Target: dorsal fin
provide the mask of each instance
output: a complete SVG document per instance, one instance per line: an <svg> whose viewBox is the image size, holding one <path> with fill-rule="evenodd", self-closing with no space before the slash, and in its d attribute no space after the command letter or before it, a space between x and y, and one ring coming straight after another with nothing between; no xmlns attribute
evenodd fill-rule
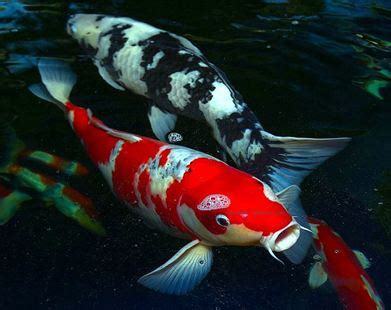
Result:
<svg viewBox="0 0 391 310"><path fill-rule="evenodd" d="M371 265L370 261L369 260L365 255L363 252L357 250L353 250L354 253L357 259L362 267L362 268L366 269L370 267Z"/></svg>
<svg viewBox="0 0 391 310"><path fill-rule="evenodd" d="M93 117L92 111L88 109L87 111L90 123L94 125L96 127L101 129L105 131L110 135L114 137L122 139L126 141L133 142L131 143L137 142L142 140L142 138L136 135L121 131L116 130L109 127L104 124L104 123Z"/></svg>

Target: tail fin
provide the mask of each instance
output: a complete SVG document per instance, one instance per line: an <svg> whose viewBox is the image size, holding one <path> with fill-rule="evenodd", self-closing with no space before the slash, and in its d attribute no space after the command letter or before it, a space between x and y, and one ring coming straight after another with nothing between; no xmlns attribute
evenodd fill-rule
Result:
<svg viewBox="0 0 391 310"><path fill-rule="evenodd" d="M74 85L75 85L77 78L72 70L69 65L63 62L51 59L42 59L38 62L38 66L42 81L42 84L35 84L29 87L30 91L37 96L43 99L54 103L63 109L63 105L69 101L69 96Z"/></svg>
<svg viewBox="0 0 391 310"><path fill-rule="evenodd" d="M94 233L102 236L106 235L105 229L97 218L97 212L91 200L87 197L67 185L60 183L55 183L55 184L47 188L43 194L45 198L52 202L57 209L66 216L78 222L81 226Z"/></svg>
<svg viewBox="0 0 391 310"><path fill-rule="evenodd" d="M265 151L261 154L264 164L258 166L263 170L253 173L260 179L270 185L276 193L292 185L299 185L305 177L322 163L330 157L334 155L345 147L351 139L346 137L340 138L323 138L321 139L307 138L283 137L275 136L262 130L261 134L265 144Z"/></svg>
<svg viewBox="0 0 391 310"><path fill-rule="evenodd" d="M29 195L18 190L15 190L5 185L0 182L0 226L5 224L13 217L24 202L33 199Z"/></svg>

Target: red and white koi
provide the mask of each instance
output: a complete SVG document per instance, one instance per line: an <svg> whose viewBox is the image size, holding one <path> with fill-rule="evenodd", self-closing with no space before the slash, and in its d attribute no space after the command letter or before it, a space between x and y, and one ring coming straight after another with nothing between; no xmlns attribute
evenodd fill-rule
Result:
<svg viewBox="0 0 391 310"><path fill-rule="evenodd" d="M160 141L112 129L93 116L91 111L72 104L68 99L71 90L76 81L76 77L65 64L42 61L39 66L43 84L34 85L30 88L33 93L42 98L53 102L63 109L75 133L79 137L92 161L97 165L116 196L134 212L138 214L151 226L161 231L176 237L192 240L163 265L139 279L140 283L150 288L166 293L182 294L190 291L206 276L212 265L212 247L228 245L245 246L264 246L272 256L278 259L273 252L282 252L292 247L297 242L302 228L289 213L289 208L297 206L296 201L300 191L297 186L292 186L276 194L263 182L208 155L182 146L170 145Z"/></svg>
<svg viewBox="0 0 391 310"><path fill-rule="evenodd" d="M309 223L314 234L313 239L314 246L320 257L321 261L315 263L311 270L309 277L309 283L312 288L316 288L320 286L329 278L338 293L341 302L346 309L384 309L384 305L375 288L372 280L364 269L369 267L370 263L363 253L355 250L351 250L341 237L323 221L313 218L309 218Z"/></svg>

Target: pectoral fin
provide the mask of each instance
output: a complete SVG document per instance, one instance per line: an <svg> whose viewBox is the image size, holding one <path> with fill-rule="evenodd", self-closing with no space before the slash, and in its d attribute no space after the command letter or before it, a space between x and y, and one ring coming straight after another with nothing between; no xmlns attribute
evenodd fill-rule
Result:
<svg viewBox="0 0 391 310"><path fill-rule="evenodd" d="M164 264L153 271L145 275L138 280L139 283L151 289L164 293L181 295L179 294L186 294L202 281L210 270L213 260L212 251L210 247L200 244L200 240L194 240L186 245L180 250L169 260Z"/></svg>
<svg viewBox="0 0 391 310"><path fill-rule="evenodd" d="M356 250L353 250L354 253L357 259L362 267L362 268L366 269L370 267L371 265L370 261L368 259L365 255L365 254L360 251Z"/></svg>
<svg viewBox="0 0 391 310"><path fill-rule="evenodd" d="M99 62L95 62L95 64L98 69L99 73L104 80L110 85L114 88L118 89L119 90L124 91L125 89L112 79L112 78L105 68Z"/></svg>
<svg viewBox="0 0 391 310"><path fill-rule="evenodd" d="M327 281L328 277L328 276L323 267L321 262L316 262L313 266L310 272L309 277L309 283L310 287L314 289L319 287Z"/></svg>
<svg viewBox="0 0 391 310"><path fill-rule="evenodd" d="M307 220L307 216L302 206L299 196L301 192L298 186L293 185L276 194L280 202L285 206L287 210L295 219L302 228L306 228L310 231L310 227ZM312 233L304 229L301 229L299 238L293 246L283 252L284 254L292 263L297 264L301 263L306 256L312 242Z"/></svg>
<svg viewBox="0 0 391 310"><path fill-rule="evenodd" d="M166 137L168 133L174 129L177 120L177 116L167 111L161 109L155 105L151 104L149 107L148 116L152 129L155 135L158 139L162 141L166 141Z"/></svg>

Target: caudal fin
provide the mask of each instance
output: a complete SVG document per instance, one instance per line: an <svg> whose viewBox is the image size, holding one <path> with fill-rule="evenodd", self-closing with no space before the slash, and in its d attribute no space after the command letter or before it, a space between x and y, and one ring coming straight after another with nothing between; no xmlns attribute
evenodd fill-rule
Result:
<svg viewBox="0 0 391 310"><path fill-rule="evenodd" d="M282 137L273 135L264 131L261 132L265 147L261 155L262 165L259 165L260 170L254 172L258 178L270 185L276 193L292 185L299 185L305 177L326 160L344 148L351 139L346 137L340 138L324 138L320 139L310 138Z"/></svg>
<svg viewBox="0 0 391 310"><path fill-rule="evenodd" d="M64 104L69 101L69 96L74 85L75 85L77 78L76 76L68 64L57 60L49 59L41 59L38 63L38 67L41 77L42 83L32 85L28 88L32 93L44 100L55 103L58 106L63 109Z"/></svg>

